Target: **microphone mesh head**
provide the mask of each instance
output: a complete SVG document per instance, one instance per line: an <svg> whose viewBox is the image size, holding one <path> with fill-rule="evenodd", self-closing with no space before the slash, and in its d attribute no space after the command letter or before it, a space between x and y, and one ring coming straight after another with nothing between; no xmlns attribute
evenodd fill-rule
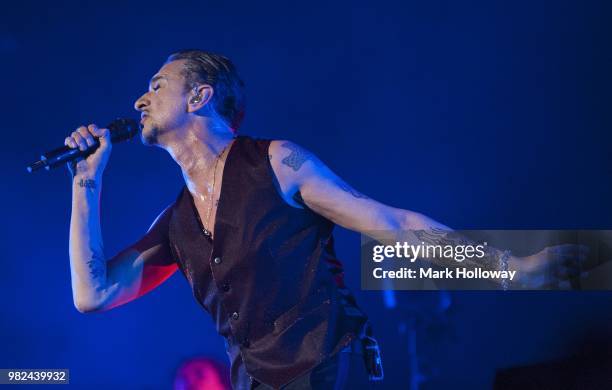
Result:
<svg viewBox="0 0 612 390"><path fill-rule="evenodd" d="M139 122L131 118L119 118L112 121L107 127L109 129L111 136L111 142L114 143L121 142L133 138L140 130L140 126Z"/></svg>

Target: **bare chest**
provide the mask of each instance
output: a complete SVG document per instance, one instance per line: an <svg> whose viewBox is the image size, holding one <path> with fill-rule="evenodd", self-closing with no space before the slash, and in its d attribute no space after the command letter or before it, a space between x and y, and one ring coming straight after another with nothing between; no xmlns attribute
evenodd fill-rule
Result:
<svg viewBox="0 0 612 390"><path fill-rule="evenodd" d="M199 221L204 233L209 235L211 238L214 237L215 224L217 216L217 212L221 195L222 180L222 172L219 172L214 180L207 181L203 180L198 183L198 190L195 194L191 193Z"/></svg>

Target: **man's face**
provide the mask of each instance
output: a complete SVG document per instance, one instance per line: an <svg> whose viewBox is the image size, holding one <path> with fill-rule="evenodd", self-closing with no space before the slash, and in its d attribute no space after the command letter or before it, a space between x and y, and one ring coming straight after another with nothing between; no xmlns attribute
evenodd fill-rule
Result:
<svg viewBox="0 0 612 390"><path fill-rule="evenodd" d="M134 106L136 110L141 112L141 123L142 127L141 138L143 143L149 145L158 144L163 138L167 134L184 124L187 119L187 102L188 98L185 86L185 80L181 72L184 66L185 60L178 60L165 64L152 78L149 85L149 90L136 101Z"/></svg>

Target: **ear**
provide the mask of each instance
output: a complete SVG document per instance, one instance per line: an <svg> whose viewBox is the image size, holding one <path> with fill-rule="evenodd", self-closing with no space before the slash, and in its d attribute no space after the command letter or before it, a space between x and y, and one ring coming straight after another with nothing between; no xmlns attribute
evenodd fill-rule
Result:
<svg viewBox="0 0 612 390"><path fill-rule="evenodd" d="M190 113L195 112L199 110L209 103L212 98L214 91L211 86L206 84L195 86L188 95L188 99L187 110Z"/></svg>

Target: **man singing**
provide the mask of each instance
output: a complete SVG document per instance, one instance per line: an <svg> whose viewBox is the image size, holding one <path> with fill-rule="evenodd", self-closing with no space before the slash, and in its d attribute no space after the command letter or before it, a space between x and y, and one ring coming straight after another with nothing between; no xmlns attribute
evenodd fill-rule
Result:
<svg viewBox="0 0 612 390"><path fill-rule="evenodd" d="M185 185L175 202L164 209L141 239L109 259L104 255L99 216L100 195L103 172L111 152L110 132L93 124L80 127L65 140L65 145L85 150L98 139L101 145L94 153L70 167L73 175L73 193L69 248L74 304L80 312L104 311L138 298L158 286L179 269L190 283L197 301L213 316L218 331L225 339L231 366L232 386L237 389L319 389L368 388L368 375L377 375L364 362L364 340L372 341L367 318L343 283L342 265L335 257L332 231L335 223L357 232L448 228L419 213L386 206L354 190L311 153L290 141L257 139L235 135L244 115L245 103L243 85L232 63L226 57L202 51L190 50L172 54L151 80L148 91L135 102L135 109L141 112L142 142L164 148L181 168ZM499 254L493 253L496 263Z"/></svg>

